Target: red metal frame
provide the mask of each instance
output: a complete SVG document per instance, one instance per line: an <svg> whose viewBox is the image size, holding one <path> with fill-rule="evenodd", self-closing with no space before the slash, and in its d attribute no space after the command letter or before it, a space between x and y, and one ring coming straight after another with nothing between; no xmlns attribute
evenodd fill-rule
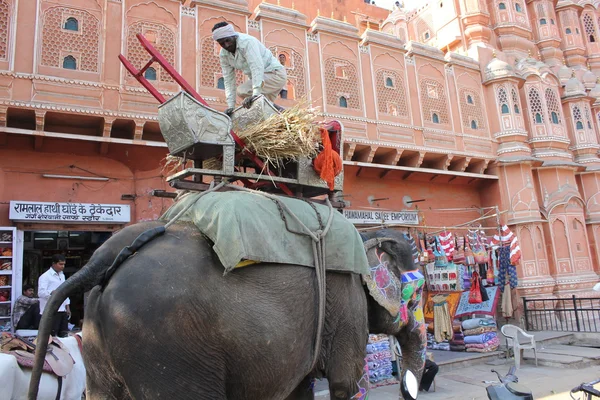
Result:
<svg viewBox="0 0 600 400"><path fill-rule="evenodd" d="M189 94L204 105L209 107L208 103L202 98L168 62L152 45L143 35L137 34L136 36L144 48L152 57L144 67L138 71L123 55L119 55L119 59L125 67L134 77L145 88L162 104L166 101L162 95L143 75L146 70L155 62L162 66L167 73ZM257 166L260 169L265 171L269 176L276 176L265 165L265 163L253 152L248 149L243 141L231 129L230 133L236 143ZM288 196L293 196L292 191L283 183L278 183L281 190ZM243 182L248 186L249 182ZM257 184L249 184L253 186Z"/></svg>

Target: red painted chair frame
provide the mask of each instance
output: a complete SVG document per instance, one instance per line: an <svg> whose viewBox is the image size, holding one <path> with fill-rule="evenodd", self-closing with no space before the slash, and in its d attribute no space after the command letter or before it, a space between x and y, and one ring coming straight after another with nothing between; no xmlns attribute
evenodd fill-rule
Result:
<svg viewBox="0 0 600 400"><path fill-rule="evenodd" d="M166 100L162 95L144 76L145 71L155 62L162 66L167 73L189 94L205 106L210 107L206 101L187 82L152 45L143 35L137 34L136 36L146 51L151 55L151 59L138 71L123 55L119 55L119 59L124 66L144 88L146 88L162 105ZM268 175L275 176L258 156L247 148L244 142L231 129L230 133L236 143L257 166L260 169L266 171ZM278 183L280 189L289 196L293 196L292 191L283 183ZM242 180L245 186L254 186L255 184L247 180Z"/></svg>

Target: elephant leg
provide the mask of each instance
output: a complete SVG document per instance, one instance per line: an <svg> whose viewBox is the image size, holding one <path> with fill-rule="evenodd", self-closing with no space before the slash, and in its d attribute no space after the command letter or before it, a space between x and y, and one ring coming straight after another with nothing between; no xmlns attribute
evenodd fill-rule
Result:
<svg viewBox="0 0 600 400"><path fill-rule="evenodd" d="M308 376L303 379L303 380L289 396L284 400L314 400L313 379Z"/></svg>
<svg viewBox="0 0 600 400"><path fill-rule="evenodd" d="M418 322L413 313L409 313L409 320L402 330L398 333L397 338L401 347L402 355L402 379L407 370L411 370L420 382L424 367L426 354L427 337L425 325Z"/></svg>

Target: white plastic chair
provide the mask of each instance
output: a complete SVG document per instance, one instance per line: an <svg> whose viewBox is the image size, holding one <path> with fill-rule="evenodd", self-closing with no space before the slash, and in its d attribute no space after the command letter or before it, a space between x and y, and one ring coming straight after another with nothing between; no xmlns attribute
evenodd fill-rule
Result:
<svg viewBox="0 0 600 400"><path fill-rule="evenodd" d="M507 350L511 345L514 352L515 361L515 365L518 370L520 368L521 354L521 350L532 349L534 353L536 367L538 366L537 353L535 339L534 335L529 334L522 329L514 325L507 324L502 327L501 330L502 333L506 339ZM526 343L520 343L519 338L519 332L528 342Z"/></svg>

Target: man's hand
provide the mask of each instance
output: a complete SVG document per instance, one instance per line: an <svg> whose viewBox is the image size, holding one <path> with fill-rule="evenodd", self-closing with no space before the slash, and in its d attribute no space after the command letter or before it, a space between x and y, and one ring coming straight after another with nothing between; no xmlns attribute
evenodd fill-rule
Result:
<svg viewBox="0 0 600 400"><path fill-rule="evenodd" d="M242 104L244 108L250 108L255 100L260 96L256 95L253 95L249 97L245 98Z"/></svg>
<svg viewBox="0 0 600 400"><path fill-rule="evenodd" d="M234 109L232 106L231 108L228 108L223 112L230 117L233 113Z"/></svg>

